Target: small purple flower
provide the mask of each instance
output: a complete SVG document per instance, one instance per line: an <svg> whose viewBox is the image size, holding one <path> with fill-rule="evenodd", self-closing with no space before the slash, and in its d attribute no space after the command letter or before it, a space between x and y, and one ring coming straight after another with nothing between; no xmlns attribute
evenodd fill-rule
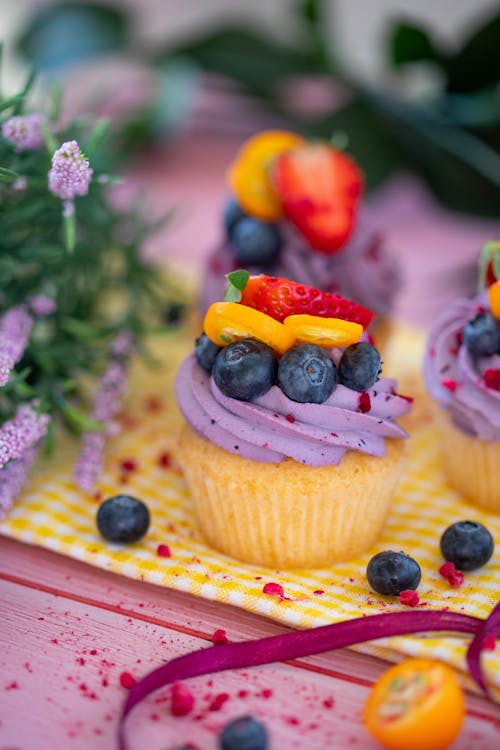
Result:
<svg viewBox="0 0 500 750"><path fill-rule="evenodd" d="M52 158L52 167L48 174L49 190L64 201L71 201L76 196L82 196L88 193L89 185L93 172L88 161L81 152L78 143L73 140L64 143L54 154Z"/></svg>
<svg viewBox="0 0 500 750"><path fill-rule="evenodd" d="M27 345L33 321L28 311L24 305L19 305L8 310L0 319L0 387L5 386L9 379L11 371L15 365L21 358Z"/></svg>
<svg viewBox="0 0 500 750"><path fill-rule="evenodd" d="M50 419L47 414L39 413L34 408L38 405L34 402L30 404L24 404L18 408L15 416L0 427L0 470L10 461L16 461L21 459L27 449L38 443L45 433Z"/></svg>
<svg viewBox="0 0 500 750"><path fill-rule="evenodd" d="M45 317L54 313L57 308L56 304L54 300L44 295L35 295L29 299L29 304L30 308L34 315L38 317Z"/></svg>
<svg viewBox="0 0 500 750"><path fill-rule="evenodd" d="M22 192L23 191L27 188L28 182L26 177L22 176L19 176L12 184L12 189L16 191Z"/></svg>
<svg viewBox="0 0 500 750"><path fill-rule="evenodd" d="M107 437L117 434L117 424L114 418L118 413L120 409L127 381L127 368L125 363L116 358L125 356L130 350L132 341L131 336L128 332L123 332L117 336L110 349L113 356L101 380L95 398L91 417L103 425L103 431L88 431L83 438L82 449L74 470L76 482L81 489L87 492L91 492L97 478L102 471L104 463L104 449Z"/></svg>
<svg viewBox="0 0 500 750"><path fill-rule="evenodd" d="M19 459L10 461L7 465L0 469L0 520L5 517L27 479L28 474L35 461L38 452L36 446L28 447Z"/></svg>
<svg viewBox="0 0 500 750"><path fill-rule="evenodd" d="M20 151L36 149L43 145L44 138L39 125L44 122L44 118L38 114L32 114L28 115L19 115L9 118L2 126L2 136L11 143L16 146L16 150Z"/></svg>

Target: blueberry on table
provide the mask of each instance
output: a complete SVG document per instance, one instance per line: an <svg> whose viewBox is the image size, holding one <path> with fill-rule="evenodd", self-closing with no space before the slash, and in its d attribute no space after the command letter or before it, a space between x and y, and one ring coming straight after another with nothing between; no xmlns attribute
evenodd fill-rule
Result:
<svg viewBox="0 0 500 750"><path fill-rule="evenodd" d="M415 590L419 585L421 578L421 569L417 562L402 551L398 552L388 550L379 553L372 557L367 566L367 575L368 581L373 590L380 594L397 596L403 591L410 589Z"/></svg>
<svg viewBox="0 0 500 750"><path fill-rule="evenodd" d="M132 496L126 495L117 495L105 500L100 506L97 513L97 527L102 536L109 541L120 543L132 543L137 541L145 535L150 525L150 513L144 502Z"/></svg>
<svg viewBox="0 0 500 750"><path fill-rule="evenodd" d="M327 400L335 388L337 373L335 365L332 360L321 347L313 344L298 344L287 350L281 358L278 370L278 382L282 390L290 399L302 403L322 403Z"/></svg>
<svg viewBox="0 0 500 750"><path fill-rule="evenodd" d="M463 341L470 354L475 357L490 356L496 353L500 353L500 324L490 313L482 312L466 324L463 330Z"/></svg>
<svg viewBox="0 0 500 750"><path fill-rule="evenodd" d="M441 538L440 543L441 552L446 561L453 562L460 571L469 571L480 567L489 561L494 551L494 541L490 532L479 522L465 520L454 523L446 529Z"/></svg>
<svg viewBox="0 0 500 750"><path fill-rule="evenodd" d="M225 207L223 220L226 233L229 236L236 225L239 221L247 216L247 215L235 199L233 197L229 198Z"/></svg>
<svg viewBox="0 0 500 750"><path fill-rule="evenodd" d="M250 716L243 716L228 723L223 729L219 738L219 745L222 750L266 750L268 743L267 733L263 725L257 720Z"/></svg>
<svg viewBox="0 0 500 750"><path fill-rule="evenodd" d="M339 382L350 389L361 392L366 391L374 385L381 371L382 360L378 351L372 344L366 342L360 342L347 347L344 351L338 365L338 370Z"/></svg>
<svg viewBox="0 0 500 750"><path fill-rule="evenodd" d="M242 218L231 231L231 240L237 260L242 265L248 265L271 266L278 258L282 244L281 235L276 225L250 217Z"/></svg>
<svg viewBox="0 0 500 750"><path fill-rule="evenodd" d="M202 333L196 340L195 345L195 355L198 363L206 372L211 372L217 355L220 350L219 346L210 340L206 334Z"/></svg>
<svg viewBox="0 0 500 750"><path fill-rule="evenodd" d="M267 392L275 382L278 366L276 357L273 350L266 344L255 339L248 338L234 342L221 350L216 357L213 369L213 378L220 391L225 395L239 400L250 401Z"/></svg>

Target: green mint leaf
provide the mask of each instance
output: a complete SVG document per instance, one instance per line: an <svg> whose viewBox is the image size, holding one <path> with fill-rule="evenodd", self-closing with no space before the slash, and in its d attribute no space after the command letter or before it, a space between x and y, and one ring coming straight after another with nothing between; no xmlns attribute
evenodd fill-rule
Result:
<svg viewBox="0 0 500 750"><path fill-rule="evenodd" d="M241 293L245 288L250 276L249 271L242 269L238 269L226 275L228 282L224 296L224 301L237 302L241 301Z"/></svg>

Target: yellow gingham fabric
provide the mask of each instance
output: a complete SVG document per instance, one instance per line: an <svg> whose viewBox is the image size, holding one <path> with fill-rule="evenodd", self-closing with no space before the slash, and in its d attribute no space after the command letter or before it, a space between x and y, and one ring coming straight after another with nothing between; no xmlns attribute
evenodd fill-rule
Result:
<svg viewBox="0 0 500 750"><path fill-rule="evenodd" d="M164 365L152 372L136 362L126 405L123 433L109 444L105 469L98 488L104 498L123 491L145 499L153 516L150 530L142 542L129 546L112 545L101 539L94 524L98 502L75 488L71 470L79 446L64 439L49 463L39 465L30 483L0 526L1 534L47 548L115 573L234 605L274 619L292 627L308 628L369 614L407 609L396 600L370 593L365 574L367 562L375 552L388 549L404 550L418 561L422 569L422 580L418 590L422 608L441 608L486 617L500 596L500 562L497 550L500 539L500 518L465 504L446 484L441 471L438 441L419 377L423 337L421 332L401 326L394 328L383 372L400 380L399 392L418 394L406 427L411 431L411 458L409 468L399 488L383 536L372 550L347 563L319 570L276 571L242 564L208 548L196 529L185 484L178 471L160 465L159 458L163 453L175 454L175 439L181 421L173 393L173 378L178 364L192 345L193 336L185 331L162 337L155 346ZM437 572L443 561L439 552L439 539L445 527L460 519L475 519L487 525L498 545L492 559L482 570L466 574L464 586L454 590ZM472 685L465 673L465 651L469 639L455 635L435 635L395 637L360 646L358 650L394 661L414 655L440 659L456 667L468 688ZM482 654L488 680L495 694L500 697L500 646ZM282 584L287 598L283 602L262 592L264 584L271 581ZM138 469L124 476L119 464L125 459L135 459ZM169 545L172 557L157 556L158 544ZM164 403L161 409L154 400L159 396Z"/></svg>

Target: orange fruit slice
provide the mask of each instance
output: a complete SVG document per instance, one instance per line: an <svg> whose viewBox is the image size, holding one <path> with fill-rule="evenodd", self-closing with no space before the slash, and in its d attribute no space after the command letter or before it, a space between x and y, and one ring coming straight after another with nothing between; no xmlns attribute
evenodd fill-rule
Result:
<svg viewBox="0 0 500 750"><path fill-rule="evenodd" d="M226 346L232 342L246 338L255 338L267 344L279 353L283 353L295 343L295 337L292 331L273 318L262 312L236 302L215 302L208 308L204 321L204 331L211 340L219 346Z"/></svg>
<svg viewBox="0 0 500 750"><path fill-rule="evenodd" d="M500 320L500 280L498 280L489 286L488 291L488 296L491 310L491 314L498 320Z"/></svg>
<svg viewBox="0 0 500 750"><path fill-rule="evenodd" d="M363 332L363 326L358 323L347 321L337 318L324 318L319 316L304 314L288 316L283 322L284 326L292 332L298 342L315 344L321 347L344 347L358 342Z"/></svg>
<svg viewBox="0 0 500 750"><path fill-rule="evenodd" d="M385 671L372 688L364 708L364 722L369 732L386 748L393 750L442 750L449 746L459 734L463 722L465 709L463 692L452 669L443 663L428 659L409 659Z"/></svg>
<svg viewBox="0 0 500 750"><path fill-rule="evenodd" d="M271 130L262 132L252 137L243 144L228 172L228 182L242 208L249 214L257 218L267 221L274 221L280 218L282 214L281 202L271 182L270 175L271 166L279 155L305 143L304 139L291 131Z"/></svg>

